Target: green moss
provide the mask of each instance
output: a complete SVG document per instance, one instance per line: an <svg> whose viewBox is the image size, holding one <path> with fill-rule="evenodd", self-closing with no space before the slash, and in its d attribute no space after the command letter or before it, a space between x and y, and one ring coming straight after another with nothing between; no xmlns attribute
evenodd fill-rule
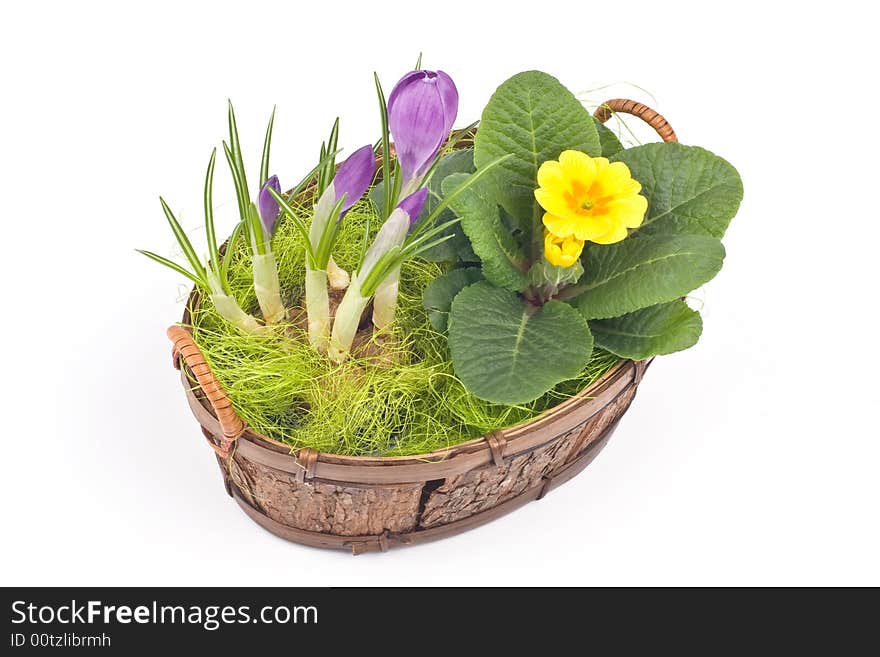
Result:
<svg viewBox="0 0 880 657"><path fill-rule="evenodd" d="M261 337L243 335L219 317L206 299L193 316L193 336L242 419L254 430L298 448L305 447L346 455L413 455L441 449L529 419L554 406L596 380L617 362L616 356L597 350L582 374L562 384L533 403L512 407L492 404L472 397L454 375L444 336L432 330L421 303L422 289L442 271L439 265L415 259L402 267L398 314L392 337L374 338L367 351L374 353L381 347L382 358L358 356L339 366L310 349L304 330L292 324L276 328L272 335ZM288 308L299 308L304 282L304 253L301 239L289 221L280 220L273 244ZM344 219L334 256L339 265L351 271L358 259L368 222L374 234L377 220L369 201L356 205ZM251 277L250 259L244 244L238 242L228 276L234 295L247 311L258 313Z"/></svg>

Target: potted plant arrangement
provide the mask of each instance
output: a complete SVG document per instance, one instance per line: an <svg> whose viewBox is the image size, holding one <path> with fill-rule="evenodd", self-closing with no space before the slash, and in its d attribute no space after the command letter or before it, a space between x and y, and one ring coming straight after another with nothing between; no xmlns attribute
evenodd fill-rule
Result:
<svg viewBox="0 0 880 657"><path fill-rule="evenodd" d="M595 457L630 404L650 359L694 346L703 330L700 316L683 298L716 275L726 255L721 239L742 198L742 181L730 163L702 148L680 145L666 119L642 104L620 99L608 101L593 114L553 76L535 71L519 73L498 86L477 123L457 130L458 91L449 75L417 68L402 77L387 97L376 77L381 131L376 143L342 155L336 120L314 166L287 192L270 166L274 111L266 132L256 185L245 166L233 108L229 107L229 136L221 145L236 193L239 221L222 245L214 225L213 191L216 151L210 156L205 179L204 206L207 258L201 258L164 199L160 204L187 261L185 266L151 252L141 252L195 283L181 322L168 330L188 401L220 466L227 490L249 516L276 535L312 546L342 548L357 553L431 540L469 529L541 497L582 470ZM664 142L626 147L603 123L615 112L637 115L655 128Z"/></svg>

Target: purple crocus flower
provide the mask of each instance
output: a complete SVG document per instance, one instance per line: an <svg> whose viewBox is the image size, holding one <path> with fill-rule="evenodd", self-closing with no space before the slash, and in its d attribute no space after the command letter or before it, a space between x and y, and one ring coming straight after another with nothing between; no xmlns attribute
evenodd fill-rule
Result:
<svg viewBox="0 0 880 657"><path fill-rule="evenodd" d="M266 180L258 195L258 212L266 234L270 236L273 234L276 221L280 213L279 205L267 189L270 187L280 194L281 190L278 177L273 175Z"/></svg>
<svg viewBox="0 0 880 657"><path fill-rule="evenodd" d="M424 206L427 197L428 191L427 187L423 187L418 190L401 201L397 207L406 213L409 218L410 226L414 223L420 214Z"/></svg>
<svg viewBox="0 0 880 657"><path fill-rule="evenodd" d="M404 184L423 175L436 157L441 147L449 135L458 112L458 92L451 78L442 71L417 70L406 74L395 86L388 99L388 121L401 169Z"/></svg>
<svg viewBox="0 0 880 657"><path fill-rule="evenodd" d="M342 163L338 169L333 180L328 188L332 187L336 203L345 193L346 197L341 209L340 218L363 196L373 179L376 163L372 145L365 145L357 150Z"/></svg>

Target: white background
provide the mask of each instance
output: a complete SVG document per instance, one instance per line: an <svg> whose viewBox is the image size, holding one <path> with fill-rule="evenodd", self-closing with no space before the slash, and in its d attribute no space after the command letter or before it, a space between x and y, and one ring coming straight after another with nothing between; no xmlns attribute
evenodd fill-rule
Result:
<svg viewBox="0 0 880 657"><path fill-rule="evenodd" d="M392 3L204 3L5 3L0 11L0 185L3 203L3 358L0 583L124 585L731 584L880 584L877 298L878 204L877 35L864 3L725 3ZM337 114L342 117L342 144L350 150L378 136L371 72L378 71L388 90L422 50L426 67L447 70L460 87L460 125L475 120L495 87L515 72L536 67L554 74L575 91L614 86L587 94L595 101L623 94L651 103L669 118L684 143L702 145L734 162L744 179L745 200L725 239L728 255L723 272L701 292L706 329L698 347L655 361L610 445L582 475L543 500L476 531L426 546L357 558L285 543L252 524L223 492L218 469L185 403L164 330L181 316L184 287L180 278L134 253L135 247L177 253L156 198L163 193L201 244L201 187L208 154L224 135L226 97L235 101L248 161L257 168L264 125L273 104L278 104L272 169L289 185L313 165L320 140ZM233 194L221 160L216 195L224 233L232 227Z"/></svg>

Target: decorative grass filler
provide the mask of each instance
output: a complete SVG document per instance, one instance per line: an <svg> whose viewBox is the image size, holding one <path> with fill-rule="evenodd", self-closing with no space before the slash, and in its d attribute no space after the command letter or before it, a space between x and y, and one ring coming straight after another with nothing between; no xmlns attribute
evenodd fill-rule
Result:
<svg viewBox="0 0 880 657"><path fill-rule="evenodd" d="M252 196L233 109L229 106L229 136L221 145L235 187L240 221L221 247L212 216L216 148L209 160L203 193L208 260L201 259L166 201L160 202L189 267L147 251L140 252L194 282L182 323L167 330L191 408L220 464L226 490L252 519L280 537L314 546L350 549L354 553L433 540L475 527L544 495L582 470L601 450L629 406L651 358L693 346L703 330L700 316L683 298L719 273L725 253L721 240L742 199L742 182L731 164L702 148L681 145L667 120L644 105L624 99L607 100L592 116L557 79L535 70L516 75L497 88L477 124L454 131L459 94L449 75L416 66L386 97L376 77L381 129L376 145L361 146L337 166L339 119L322 145L317 166L287 193L270 170L274 110L265 135L256 196ZM656 130L664 142L626 148L603 123L615 112L637 115Z"/></svg>

